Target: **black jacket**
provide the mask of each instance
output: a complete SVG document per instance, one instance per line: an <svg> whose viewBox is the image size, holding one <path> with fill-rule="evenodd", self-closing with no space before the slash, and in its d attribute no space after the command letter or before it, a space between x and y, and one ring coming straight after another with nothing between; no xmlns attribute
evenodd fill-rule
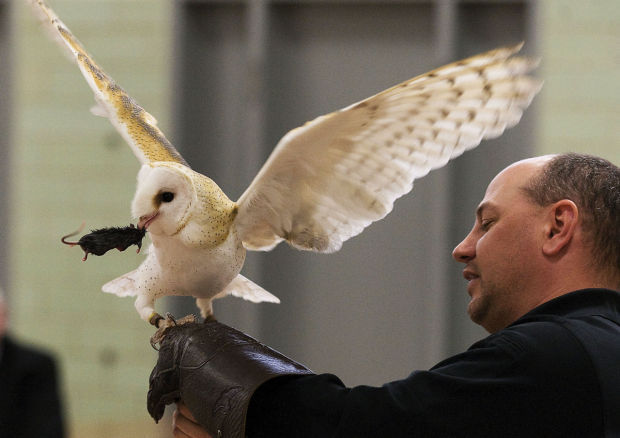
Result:
<svg viewBox="0 0 620 438"><path fill-rule="evenodd" d="M602 289L588 289L567 294L539 306L506 328L474 344L465 352L444 360L427 371L416 371L406 378L377 387L361 386L348 389L333 375L276 378L261 386L251 399L246 430L248 437L478 437L580 437L620 437L620 293Z"/></svg>
<svg viewBox="0 0 620 438"><path fill-rule="evenodd" d="M64 436L64 428L58 386L56 366L51 356L46 353L21 345L5 336L0 344L0 438L60 438Z"/></svg>

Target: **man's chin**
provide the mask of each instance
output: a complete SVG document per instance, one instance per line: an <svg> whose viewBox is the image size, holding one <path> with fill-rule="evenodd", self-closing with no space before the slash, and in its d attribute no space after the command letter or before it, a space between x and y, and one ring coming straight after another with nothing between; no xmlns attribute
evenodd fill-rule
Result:
<svg viewBox="0 0 620 438"><path fill-rule="evenodd" d="M475 323L479 325L483 325L484 316L486 312L484 310L484 304L479 296L473 295L468 305L467 310L469 316L471 320Z"/></svg>

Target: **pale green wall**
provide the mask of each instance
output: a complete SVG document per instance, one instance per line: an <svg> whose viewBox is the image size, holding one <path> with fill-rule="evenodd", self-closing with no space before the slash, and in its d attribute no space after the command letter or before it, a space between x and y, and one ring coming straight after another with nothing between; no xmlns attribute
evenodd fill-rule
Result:
<svg viewBox="0 0 620 438"><path fill-rule="evenodd" d="M129 208L134 189L138 162L107 120L90 114L89 109L94 103L92 94L75 65L69 62L41 30L23 1L15 2L14 50L16 63L14 176L12 214L12 257L10 289L13 303L12 328L22 338L55 351L59 355L71 429L75 437L129 436L132 430L140 431L139 436L153 436L154 424L146 412L146 389L155 354L148 342L152 329L137 316L131 298L123 299L100 292L101 284L136 267L143 257L135 254L135 246L121 254L115 250L104 257L91 257L82 263L82 250L61 245L59 237L76 229L84 220L90 228L130 224ZM164 131L168 117L172 3L161 0L120 0L114 1L52 0L51 4L59 15L111 76L161 121Z"/></svg>
<svg viewBox="0 0 620 438"><path fill-rule="evenodd" d="M605 157L616 164L620 164L620 0L585 1L581 0L546 0L539 2L540 16L537 32L540 38L540 54L543 58L540 73L545 82L540 98L539 114L540 118L538 147L541 153L553 153L571 151L591 153Z"/></svg>
<svg viewBox="0 0 620 438"><path fill-rule="evenodd" d="M92 228L130 223L129 207L139 163L106 120L91 115L92 95L79 73L43 35L21 0L15 3L15 123L13 161L11 294L13 299L13 328L22 338L54 350L60 356L71 429L75 437L131 436L154 436L156 430L169 434L167 426L155 428L145 410L145 391L155 354L147 343L152 330L136 316L131 298L122 299L100 292L101 284L136 267L142 258L131 249L123 253L113 252L81 263L81 250L62 246L59 237L75 229L83 221ZM539 73L546 85L537 100L540 154L572 150L596 153L620 163L619 97L620 93L620 1L549 0L539 2L539 49L543 60ZM159 0L54 0L53 7L104 68L149 111L157 117L164 132L169 132L170 89L171 1Z"/></svg>

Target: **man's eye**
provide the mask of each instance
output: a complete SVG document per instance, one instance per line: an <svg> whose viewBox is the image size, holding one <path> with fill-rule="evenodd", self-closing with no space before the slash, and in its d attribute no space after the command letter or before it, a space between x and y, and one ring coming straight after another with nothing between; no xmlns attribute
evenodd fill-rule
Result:
<svg viewBox="0 0 620 438"><path fill-rule="evenodd" d="M482 220L480 226L483 231L484 231L488 230L493 221L488 219L486 220Z"/></svg>

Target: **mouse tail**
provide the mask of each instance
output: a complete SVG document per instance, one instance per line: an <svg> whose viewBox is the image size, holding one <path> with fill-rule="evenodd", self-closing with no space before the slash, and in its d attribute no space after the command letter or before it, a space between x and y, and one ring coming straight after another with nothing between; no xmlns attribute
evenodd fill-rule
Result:
<svg viewBox="0 0 620 438"><path fill-rule="evenodd" d="M76 235L80 233L83 229L85 225L85 221L84 223L83 221L79 228L75 231L62 237L61 242L65 244L70 246L74 246L80 244L77 242L70 242L66 240L66 239Z"/></svg>

